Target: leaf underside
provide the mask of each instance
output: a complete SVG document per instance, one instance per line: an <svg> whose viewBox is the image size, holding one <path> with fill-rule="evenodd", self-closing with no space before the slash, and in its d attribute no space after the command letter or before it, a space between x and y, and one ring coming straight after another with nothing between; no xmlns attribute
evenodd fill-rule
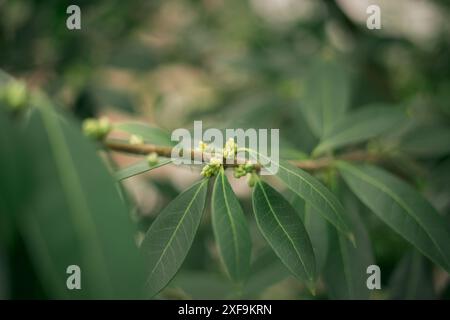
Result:
<svg viewBox="0 0 450 320"><path fill-rule="evenodd" d="M301 280L310 285L314 282L316 275L315 257L311 243L306 230L299 216L289 202L274 189L266 183L262 181L258 181L254 187L252 199L255 216L259 228L269 244L281 260L292 273Z"/></svg>
<svg viewBox="0 0 450 320"><path fill-rule="evenodd" d="M148 273L146 284L146 291L149 296L153 296L165 287L174 276L181 266L190 249L200 222L205 207L208 181L205 179L195 184L175 198L158 216L149 229L142 243L141 248L146 260Z"/></svg>
<svg viewBox="0 0 450 320"><path fill-rule="evenodd" d="M222 260L230 277L236 282L242 282L247 277L250 265L251 245L251 239L246 219L238 200L235 195L228 181L223 169L219 173L216 179L213 191L212 200L212 222L215 238L217 242Z"/></svg>
<svg viewBox="0 0 450 320"><path fill-rule="evenodd" d="M450 233L444 219L420 194L407 184L396 177L379 168L367 165L353 165L343 162L339 162L338 167L345 181L361 201L374 212L377 216L425 255L450 273Z"/></svg>

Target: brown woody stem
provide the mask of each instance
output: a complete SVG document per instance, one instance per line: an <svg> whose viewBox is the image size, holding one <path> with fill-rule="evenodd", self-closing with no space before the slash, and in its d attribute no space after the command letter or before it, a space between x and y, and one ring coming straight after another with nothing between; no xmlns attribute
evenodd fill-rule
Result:
<svg viewBox="0 0 450 320"><path fill-rule="evenodd" d="M324 169L332 166L333 162L337 160L342 160L354 162L378 162L382 160L380 156L363 151L351 151L353 152L346 153L336 157L332 157L328 156L316 159L300 160L289 160L292 164L299 168L310 171L314 171ZM151 153L155 153L162 157L171 158L173 148L171 147L160 146L149 144L139 144L135 145L119 141L107 140L103 143L109 150L139 155L147 155ZM211 154L193 150L187 150L190 154L190 158L200 160L205 163L209 162ZM244 162L236 160L233 163L225 164L225 167L235 167ZM260 164L255 164L257 170L260 170Z"/></svg>

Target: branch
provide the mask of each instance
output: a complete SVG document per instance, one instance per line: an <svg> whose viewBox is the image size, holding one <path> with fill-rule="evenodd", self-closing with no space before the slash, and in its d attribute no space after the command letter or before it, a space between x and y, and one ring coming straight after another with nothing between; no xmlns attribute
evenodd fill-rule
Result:
<svg viewBox="0 0 450 320"><path fill-rule="evenodd" d="M330 167L337 160L342 160L354 162L379 162L383 160L381 156L362 151L354 151L335 157L329 157L329 156L316 159L300 160L288 160L295 166L304 170L311 171L316 171ZM150 144L139 144L135 145L119 141L108 140L103 143L109 150L139 155L147 155L151 153L155 153L162 157L171 158L173 147L168 147L158 146ZM211 158L211 154L193 150L188 150L191 160L201 160L202 163L208 163ZM242 159L235 159L234 163L224 163L224 167L235 167L243 163ZM261 168L261 164L255 164L255 168L258 172ZM180 157L184 156L180 153Z"/></svg>

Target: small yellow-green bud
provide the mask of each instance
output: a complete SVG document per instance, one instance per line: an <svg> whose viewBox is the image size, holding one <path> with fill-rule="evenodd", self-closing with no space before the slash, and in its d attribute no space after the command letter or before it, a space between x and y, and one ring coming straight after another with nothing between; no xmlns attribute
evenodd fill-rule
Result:
<svg viewBox="0 0 450 320"><path fill-rule="evenodd" d="M254 187L254 185L255 185L258 178L256 174L254 173L247 173L246 177L247 179L247 183L250 188Z"/></svg>
<svg viewBox="0 0 450 320"><path fill-rule="evenodd" d="M83 132L88 137L100 140L107 136L111 129L111 125L108 119L106 118L102 118L99 120L91 118L90 118L83 120L83 126L82 124Z"/></svg>
<svg viewBox="0 0 450 320"><path fill-rule="evenodd" d="M247 172L246 171L244 168L244 165L238 165L238 166L234 168L234 177L237 178L241 178L241 177L246 175Z"/></svg>
<svg viewBox="0 0 450 320"><path fill-rule="evenodd" d="M85 120L84 119L82 127L83 129L83 133L87 136L93 138L97 138L98 132L98 122L96 119L90 118Z"/></svg>
<svg viewBox="0 0 450 320"><path fill-rule="evenodd" d="M99 120L99 130L101 134L103 137L105 136L111 131L112 127L110 122L108 118L104 117L101 117Z"/></svg>
<svg viewBox="0 0 450 320"><path fill-rule="evenodd" d="M205 177L210 177L212 176L212 172L211 168L209 164L208 164L204 166L201 172L201 175Z"/></svg>
<svg viewBox="0 0 450 320"><path fill-rule="evenodd" d="M143 138L141 137L143 136L132 134L129 139L129 143L132 145L136 145L143 144L144 142Z"/></svg>
<svg viewBox="0 0 450 320"><path fill-rule="evenodd" d="M155 152L150 153L147 157L147 161L149 165L149 166L153 166L157 165L159 161L158 154Z"/></svg>
<svg viewBox="0 0 450 320"><path fill-rule="evenodd" d="M229 158L233 156L237 153L237 145L234 140L233 138L229 138L225 145L225 146L223 149L223 157L225 158Z"/></svg>
<svg viewBox="0 0 450 320"><path fill-rule="evenodd" d="M208 164L204 166L201 172L201 175L206 177L210 177L216 175L219 171L222 164L222 160L223 159L214 157L212 158L211 158Z"/></svg>
<svg viewBox="0 0 450 320"><path fill-rule="evenodd" d="M198 146L198 148L197 149L202 152L205 152L207 150L208 146L209 145L203 142L204 141L199 141Z"/></svg>
<svg viewBox="0 0 450 320"><path fill-rule="evenodd" d="M213 167L217 167L217 168L221 166L222 164L222 159L221 159L217 157L212 157L210 160L209 164Z"/></svg>
<svg viewBox="0 0 450 320"><path fill-rule="evenodd" d="M241 164L234 168L234 177L237 178L243 177L249 173L253 173L255 170L255 165L249 161L248 160L245 164Z"/></svg>
<svg viewBox="0 0 450 320"><path fill-rule="evenodd" d="M253 171L255 167L254 164L249 161L247 161L244 166L245 171L247 172L251 172Z"/></svg>
<svg viewBox="0 0 450 320"><path fill-rule="evenodd" d="M26 104L28 99L26 84L22 81L13 80L5 86L0 94L0 97L6 104L9 107L13 110L19 110L23 108Z"/></svg>

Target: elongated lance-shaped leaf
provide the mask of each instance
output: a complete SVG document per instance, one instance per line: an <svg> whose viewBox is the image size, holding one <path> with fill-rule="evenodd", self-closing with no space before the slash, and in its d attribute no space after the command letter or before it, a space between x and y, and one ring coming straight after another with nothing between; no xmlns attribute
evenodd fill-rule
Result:
<svg viewBox="0 0 450 320"><path fill-rule="evenodd" d="M2 211L0 215L7 214L12 216L18 212L20 207L26 207L29 197L32 192L33 184L31 171L33 163L29 161L32 154L27 149L28 145L23 133L15 124L9 114L5 112L6 106L0 100L0 144L2 147L2 154L0 157L0 168L1 172L0 187L0 204L2 207ZM0 81L2 74L0 71ZM0 225L0 230L4 227Z"/></svg>
<svg viewBox="0 0 450 320"><path fill-rule="evenodd" d="M141 248L146 258L149 275L146 282L148 296L153 296L165 287L174 276L181 266L192 244L204 210L206 198L208 180L206 179L195 184L175 198L158 216L149 229L142 243Z"/></svg>
<svg viewBox="0 0 450 320"><path fill-rule="evenodd" d="M265 182L258 180L254 188L252 199L254 212L258 226L267 241L272 248L281 260L294 275L304 282L311 288L316 276L316 270L314 253L309 237L300 217L295 210L283 196Z"/></svg>
<svg viewBox="0 0 450 320"><path fill-rule="evenodd" d="M179 291L175 291L177 295L172 295L170 299L187 300L209 300L232 299L229 293L233 291L232 283L225 277L215 272L206 272L203 270L183 270L183 272L178 273L171 282L171 286L175 288L183 288Z"/></svg>
<svg viewBox="0 0 450 320"><path fill-rule="evenodd" d="M311 128L312 131L319 139L330 130L333 123L344 115L349 106L350 98L350 78L343 65L333 61L321 61L317 60L312 62L306 73L304 94L301 100L301 110Z"/></svg>
<svg viewBox="0 0 450 320"><path fill-rule="evenodd" d="M145 172L161 167L170 163L171 163L171 159L160 159L159 162L153 165L150 165L147 159L144 159L132 164L132 165L128 166L117 171L114 175L116 180L120 181Z"/></svg>
<svg viewBox="0 0 450 320"><path fill-rule="evenodd" d="M126 208L121 200L108 171L100 160L93 145L86 140L69 118L63 118L54 112L50 102L42 97L33 112L27 125L26 132L32 156L33 172L36 183L33 197L27 205L28 211L16 217L27 246L47 292L51 297L61 299L116 299L121 298L125 299L141 297L144 279L143 262L133 240L135 230ZM65 272L70 265L79 266L81 271L81 290L68 290L66 283L69 275Z"/></svg>
<svg viewBox="0 0 450 320"><path fill-rule="evenodd" d="M362 202L366 205L389 226L417 248L425 255L450 273L450 231L443 217L416 191L406 183L383 170L374 166L364 165L358 166L343 162L339 162L338 167L345 181Z"/></svg>
<svg viewBox="0 0 450 320"><path fill-rule="evenodd" d="M315 178L306 172L300 169L295 167L286 161L281 160L277 162L253 150L247 149L241 149L250 154L254 159L258 161L262 160L266 167L271 167L279 169L275 174L285 183L288 188L302 198L306 203L312 207L341 232L345 234L354 243L354 237L346 217L343 207L334 194Z"/></svg>
<svg viewBox="0 0 450 320"><path fill-rule="evenodd" d="M341 232L345 234L353 242L353 234L346 217L344 213L344 209L342 205L333 193L327 189L324 185L315 178L306 172L298 168L297 168L285 161L280 161L279 169L277 176L295 193L305 200L305 202L318 212Z"/></svg>
<svg viewBox="0 0 450 320"><path fill-rule="evenodd" d="M366 264L364 260L364 248L360 247L360 243L357 238L357 247L355 247L345 238L334 230L330 230L329 234L330 242L328 255L324 270L324 278L328 291L329 296L333 299L369 299L369 291L366 285L366 277L367 279L366 269L370 264Z"/></svg>
<svg viewBox="0 0 450 320"><path fill-rule="evenodd" d="M269 287L287 278L292 274L290 272L270 247L266 247L257 254L252 263L250 276L248 280L245 284L243 295L241 298L245 299L249 299L262 296L260 295Z"/></svg>
<svg viewBox="0 0 450 320"><path fill-rule="evenodd" d="M328 248L328 232L329 226L326 220L314 209L310 205L306 205L305 201L296 194L291 192L291 196L289 197L289 201L301 218L311 241L315 256L317 273L320 273L324 265L325 265Z"/></svg>
<svg viewBox="0 0 450 320"><path fill-rule="evenodd" d="M428 299L436 299L436 295L433 288L432 265L421 253L414 249L406 253L404 257L400 261L389 279L389 293L390 299L399 299L412 300L419 299L423 300Z"/></svg>
<svg viewBox="0 0 450 320"><path fill-rule="evenodd" d="M314 150L314 154L318 154L351 144L358 143L377 136L392 128L406 118L404 113L397 108L393 107L372 105L361 109L353 113L346 115L334 124L330 131L325 135L320 143Z"/></svg>
<svg viewBox="0 0 450 320"><path fill-rule="evenodd" d="M450 140L450 127L446 125L436 124L431 125L424 125L416 127L402 137L399 147L400 150L420 158L431 158L443 156L450 154L450 143L447 142Z"/></svg>
<svg viewBox="0 0 450 320"><path fill-rule="evenodd" d="M349 220L355 233L356 248L345 237L330 228L328 235L329 237L329 249L323 273L325 285L327 286L329 296L333 299L369 299L370 291L366 285L366 281L368 276L366 272L369 265L372 265L374 260L369 236L359 212L362 206L357 201L356 197L346 188L339 192L346 209L345 213L349 216Z"/></svg>
<svg viewBox="0 0 450 320"><path fill-rule="evenodd" d="M245 280L248 274L250 265L251 245L251 239L246 219L238 200L235 195L222 168L219 173L216 179L213 191L212 200L212 223L215 237L218 245L221 258L229 275L235 282L239 283Z"/></svg>
<svg viewBox="0 0 450 320"><path fill-rule="evenodd" d="M153 144L159 145L170 146L175 145L171 140L170 134L159 128L148 125L143 123L135 122L125 122L123 123L119 123L114 125L114 129L117 130L122 131L142 137L144 141Z"/></svg>
<svg viewBox="0 0 450 320"><path fill-rule="evenodd" d="M0 101L0 145L2 146L0 160L0 242L4 249L14 240L15 233L13 226L14 218L21 214L23 210L28 208L30 201L33 196L33 190L35 183L32 173L33 164L30 160L33 154L28 151L27 139L24 139L23 132L15 125L14 120L6 111L7 106ZM1 89L2 73L0 69L0 91Z"/></svg>
<svg viewBox="0 0 450 320"><path fill-rule="evenodd" d="M309 205L305 205L305 212L303 222L311 240L316 259L317 271L320 272L326 264L326 259L327 253L329 249L329 241L328 230L329 225L325 219L312 207Z"/></svg>

